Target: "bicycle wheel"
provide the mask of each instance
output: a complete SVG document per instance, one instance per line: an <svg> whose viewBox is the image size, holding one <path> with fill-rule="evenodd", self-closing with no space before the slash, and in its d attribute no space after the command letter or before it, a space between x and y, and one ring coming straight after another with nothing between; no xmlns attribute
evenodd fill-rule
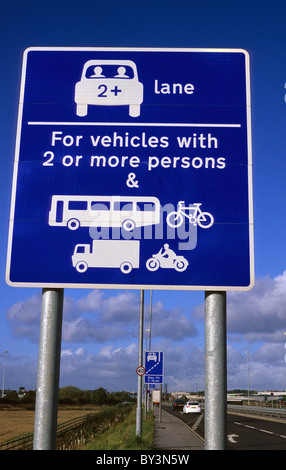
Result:
<svg viewBox="0 0 286 470"><path fill-rule="evenodd" d="M212 226L214 222L214 218L211 213L205 212L201 212L197 219L197 221L198 225L202 228L208 228Z"/></svg>
<svg viewBox="0 0 286 470"><path fill-rule="evenodd" d="M183 222L183 215L179 212L173 211L168 214L167 219L166 219L169 226L173 228L175 228L181 226Z"/></svg>

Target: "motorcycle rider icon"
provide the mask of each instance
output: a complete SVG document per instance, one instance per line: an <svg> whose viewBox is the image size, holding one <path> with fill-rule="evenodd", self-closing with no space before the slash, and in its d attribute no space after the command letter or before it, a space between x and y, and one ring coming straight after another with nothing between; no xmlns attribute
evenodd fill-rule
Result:
<svg viewBox="0 0 286 470"><path fill-rule="evenodd" d="M164 268L174 269L179 272L185 271L189 264L187 260L182 256L177 256L175 252L171 249L170 249L168 244L166 243L160 250L157 254L153 254L152 257L147 260L146 265L147 269L151 271L156 271L159 267Z"/></svg>

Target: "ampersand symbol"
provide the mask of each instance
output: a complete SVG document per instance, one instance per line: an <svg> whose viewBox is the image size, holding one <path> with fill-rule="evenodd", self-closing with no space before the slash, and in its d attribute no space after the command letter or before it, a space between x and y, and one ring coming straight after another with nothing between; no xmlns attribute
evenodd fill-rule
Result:
<svg viewBox="0 0 286 470"><path fill-rule="evenodd" d="M138 188L139 186L138 182L139 181L135 180L136 174L134 173L129 173L128 178L126 182L126 183L128 187L133 188L133 187Z"/></svg>

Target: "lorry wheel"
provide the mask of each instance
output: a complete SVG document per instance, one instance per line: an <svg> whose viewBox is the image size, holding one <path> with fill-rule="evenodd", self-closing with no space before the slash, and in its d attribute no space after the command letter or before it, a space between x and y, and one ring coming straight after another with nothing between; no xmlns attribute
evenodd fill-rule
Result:
<svg viewBox="0 0 286 470"><path fill-rule="evenodd" d="M77 262L76 266L76 270L81 273L83 273L87 270L88 266L88 264L84 261L81 261Z"/></svg>
<svg viewBox="0 0 286 470"><path fill-rule="evenodd" d="M122 272L122 273L127 274L131 272L132 268L132 264L129 262L123 262L120 266L120 268Z"/></svg>

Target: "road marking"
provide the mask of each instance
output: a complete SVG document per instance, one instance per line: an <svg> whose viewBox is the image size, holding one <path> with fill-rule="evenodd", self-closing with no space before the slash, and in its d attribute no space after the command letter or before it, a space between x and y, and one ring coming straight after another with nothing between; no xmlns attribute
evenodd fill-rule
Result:
<svg viewBox="0 0 286 470"><path fill-rule="evenodd" d="M284 435L279 434L274 432L259 428L245 424L238 422L233 422L233 424L237 424L236 425L251 429L262 432L272 435L274 435L278 437L286 439L286 436Z"/></svg>
<svg viewBox="0 0 286 470"><path fill-rule="evenodd" d="M267 430L257 428L258 430L259 431L270 434L274 434L275 433Z"/></svg>
<svg viewBox="0 0 286 470"><path fill-rule="evenodd" d="M227 436L229 441L229 442L233 443L237 443L237 441L233 438L238 438L239 436L235 434L232 434Z"/></svg>
<svg viewBox="0 0 286 470"><path fill-rule="evenodd" d="M203 414L201 414L196 421L192 427L193 430L196 430L198 426L199 425L201 420L202 420L203 416Z"/></svg>

